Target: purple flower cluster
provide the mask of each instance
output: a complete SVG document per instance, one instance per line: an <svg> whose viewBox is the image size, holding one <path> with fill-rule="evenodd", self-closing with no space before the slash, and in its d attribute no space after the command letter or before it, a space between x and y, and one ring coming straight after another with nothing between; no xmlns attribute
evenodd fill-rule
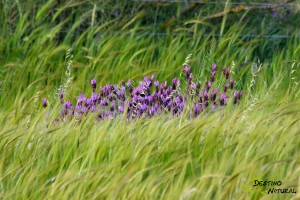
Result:
<svg viewBox="0 0 300 200"><path fill-rule="evenodd" d="M275 7L271 8L270 11L272 15L276 20L283 21L287 19L289 19L287 18L293 15L293 6L288 4L289 3L283 3L282 5L284 6Z"/></svg>
<svg viewBox="0 0 300 200"><path fill-rule="evenodd" d="M233 103L235 104L240 101L245 91L233 91L234 85L234 79L231 77L228 83L230 72L230 68L223 68L222 72L226 80L222 92L218 87L213 88L217 71L217 66L213 64L210 79L206 82L201 89L201 82L193 83L193 75L190 71L190 66L186 65L184 69L186 84L186 94L181 93L181 84L180 79L174 78L169 86L166 81L162 82L155 80L154 74L149 78L147 75L135 88L129 79L126 84L123 80L120 85L116 84L108 84L104 86L100 86L98 92L95 78L91 80L92 95L88 96L82 93L76 100L74 105L69 101L64 101L63 96L63 90L60 90L58 97L62 105L60 116L63 119L68 116L80 118L89 113L94 113L100 120L109 119L113 119L121 115L125 115L128 121L138 118L145 118L163 114L169 114L173 117L180 116L187 105L191 104L194 105L191 112L191 117L196 117L205 110L214 110L219 106L224 106L228 104L229 100L229 95L233 93ZM44 98L42 102L45 109L47 106L47 100Z"/></svg>
<svg viewBox="0 0 300 200"><path fill-rule="evenodd" d="M228 104L229 100L229 96L232 92L234 96L233 103L237 104L244 94L244 90L240 91L236 90L233 92L234 84L234 79L231 77L228 84L227 82L229 78L230 72L230 68L223 67L222 72L226 80L226 81L223 87L223 91L220 91L219 95L219 88L213 88L213 84L215 81L215 77L217 73L217 68L216 64L212 64L212 71L211 75L210 80L206 81L202 92L201 89L201 82L195 83L192 80L194 75L190 71L190 67L185 65L185 77L188 83L187 90L189 95L194 94L193 97L194 102L193 117L196 117L207 108L214 110L219 106L224 106ZM229 87L230 91L227 91Z"/></svg>

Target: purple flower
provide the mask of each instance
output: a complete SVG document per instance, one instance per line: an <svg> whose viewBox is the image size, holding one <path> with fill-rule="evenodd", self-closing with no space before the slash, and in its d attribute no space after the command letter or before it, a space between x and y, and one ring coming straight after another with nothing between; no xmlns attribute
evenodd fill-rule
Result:
<svg viewBox="0 0 300 200"><path fill-rule="evenodd" d="M121 113L125 112L124 111L124 107L120 105L118 108L118 111Z"/></svg>
<svg viewBox="0 0 300 200"><path fill-rule="evenodd" d="M180 102L178 108L179 106L179 109L183 110L184 108L185 103L184 102Z"/></svg>
<svg viewBox="0 0 300 200"><path fill-rule="evenodd" d="M84 94L81 93L79 97L77 99L77 104L75 104L81 107L82 106L82 102L86 99L85 98Z"/></svg>
<svg viewBox="0 0 300 200"><path fill-rule="evenodd" d="M63 118L66 114L72 115L70 114L73 114L74 110L74 107L73 107L71 102L67 101L68 102L64 102L64 104L61 114Z"/></svg>
<svg viewBox="0 0 300 200"><path fill-rule="evenodd" d="M211 82L214 82L215 79L216 71L213 71L210 79Z"/></svg>
<svg viewBox="0 0 300 200"><path fill-rule="evenodd" d="M226 95L227 88L233 88L234 84L233 78L231 76L229 83L224 85L224 90L220 95L219 102L217 103L218 88L211 90L217 71L216 64L212 64L212 69L211 78L205 84L203 91L200 91L201 87L201 82L192 82L193 75L190 71L190 66L186 65L184 70L187 82L186 96L181 93L180 82L177 78L174 78L171 85L167 85L166 80L160 84L157 80L155 82L153 74L150 79L146 75L136 88L132 85L130 80L126 83L122 81L121 85L115 84L108 84L103 87L100 86L100 94L95 93L96 87L96 80L92 78L91 83L93 92L90 98L86 98L84 94L80 94L77 100L75 110L71 102L63 102L63 88L60 89L59 99L60 99L63 105L61 112L60 111L61 117L65 117L67 115L72 115L76 118L84 117L86 112L97 112L99 119L113 119L118 115L125 112L125 107L127 120L143 117L151 117L155 115L159 115L165 113L170 113L172 118L180 115L183 113L187 100L194 101L194 105L192 109L191 115L195 117L197 116L206 108L216 109L219 105L223 106L227 104L229 98ZM235 104L239 101L244 93L244 91L235 91L233 94ZM227 80L230 73L230 68L224 67L222 71ZM195 96L187 99L187 95L191 92L195 92ZM47 106L47 101L44 97L42 100L44 109ZM151 86L153 83L156 90L151 93ZM125 96L127 91L130 91L129 96ZM210 100L212 104L210 108Z"/></svg>
<svg viewBox="0 0 300 200"><path fill-rule="evenodd" d="M202 103L203 103L203 98L204 96L203 92L200 92L199 102Z"/></svg>
<svg viewBox="0 0 300 200"><path fill-rule="evenodd" d="M143 85L149 88L151 87L152 83L152 82L148 77L147 75L145 78L144 76L144 83L142 83L142 87Z"/></svg>
<svg viewBox="0 0 300 200"><path fill-rule="evenodd" d="M144 111L148 109L148 107L145 103L140 106L140 110Z"/></svg>
<svg viewBox="0 0 300 200"><path fill-rule="evenodd" d="M172 111L171 110L173 103L170 101L167 105L168 111Z"/></svg>
<svg viewBox="0 0 300 200"><path fill-rule="evenodd" d="M222 106L226 105L228 101L228 97L226 97L226 93L224 91L221 93L220 104Z"/></svg>
<svg viewBox="0 0 300 200"><path fill-rule="evenodd" d="M206 84L206 89L208 92L211 86L211 82L209 81L207 81Z"/></svg>
<svg viewBox="0 0 300 200"><path fill-rule="evenodd" d="M107 100L105 99L104 99L101 101L101 105L104 106L108 106Z"/></svg>
<svg viewBox="0 0 300 200"><path fill-rule="evenodd" d="M220 89L216 88L214 90L214 94L217 94L219 90Z"/></svg>
<svg viewBox="0 0 300 200"><path fill-rule="evenodd" d="M207 102L206 100L204 103L204 108L207 108L209 104L208 100Z"/></svg>
<svg viewBox="0 0 300 200"><path fill-rule="evenodd" d="M83 108L79 105L76 105L75 109L77 110L75 111L79 111Z"/></svg>
<svg viewBox="0 0 300 200"><path fill-rule="evenodd" d="M177 78L174 78L172 81L172 89L175 90L176 90L177 84Z"/></svg>
<svg viewBox="0 0 300 200"><path fill-rule="evenodd" d="M215 102L218 91L218 87L217 89L216 87L213 93L211 93L210 98L211 96L211 101L214 102Z"/></svg>
<svg viewBox="0 0 300 200"><path fill-rule="evenodd" d="M109 101L113 101L115 98L115 97L111 92L108 96Z"/></svg>
<svg viewBox="0 0 300 200"><path fill-rule="evenodd" d="M150 104L153 100L153 97L151 96L146 97L148 98Z"/></svg>
<svg viewBox="0 0 300 200"><path fill-rule="evenodd" d="M58 125L59 123L59 119L57 117L54 122L55 125Z"/></svg>
<svg viewBox="0 0 300 200"><path fill-rule="evenodd" d="M226 93L227 92L227 88L231 85L228 84L225 84L224 87L223 91Z"/></svg>
<svg viewBox="0 0 300 200"><path fill-rule="evenodd" d="M234 83L234 81L232 77L230 79L230 89L233 89Z"/></svg>
<svg viewBox="0 0 300 200"><path fill-rule="evenodd" d="M230 68L228 67L227 69L225 66L222 70L222 72L226 79L228 79L230 72Z"/></svg>
<svg viewBox="0 0 300 200"><path fill-rule="evenodd" d="M155 77L155 75L153 74L150 79L152 81L152 83Z"/></svg>
<svg viewBox="0 0 300 200"><path fill-rule="evenodd" d="M230 67L226 68L225 73L225 78L228 79L230 72L230 68L228 68Z"/></svg>
<svg viewBox="0 0 300 200"><path fill-rule="evenodd" d="M70 110L73 110L75 108L73 107L71 102L68 101L64 103L64 107Z"/></svg>
<svg viewBox="0 0 300 200"><path fill-rule="evenodd" d="M188 79L190 75L190 66L186 65L185 68L185 73L186 79Z"/></svg>
<svg viewBox="0 0 300 200"><path fill-rule="evenodd" d="M201 106L202 105L196 104L194 106L194 117L196 117L200 114Z"/></svg>
<svg viewBox="0 0 300 200"><path fill-rule="evenodd" d="M43 107L46 108L47 106L47 100L48 99L44 98L42 100Z"/></svg>
<svg viewBox="0 0 300 200"><path fill-rule="evenodd" d="M218 104L215 102L213 102L212 109L215 110L213 109L217 108Z"/></svg>
<svg viewBox="0 0 300 200"><path fill-rule="evenodd" d="M166 81L160 84L160 91L162 94L163 90L166 90L167 88L167 82Z"/></svg>
<svg viewBox="0 0 300 200"><path fill-rule="evenodd" d="M191 72L189 76L189 81L192 81L193 77L193 74Z"/></svg>
<svg viewBox="0 0 300 200"><path fill-rule="evenodd" d="M238 100L239 96L239 92L240 91L236 90L234 92L234 104L236 104Z"/></svg>
<svg viewBox="0 0 300 200"><path fill-rule="evenodd" d="M102 112L98 115L98 117L100 120L104 120L104 114L106 113Z"/></svg>
<svg viewBox="0 0 300 200"><path fill-rule="evenodd" d="M155 115L157 111L155 107L151 107L151 109L149 111L149 115L151 116Z"/></svg>
<svg viewBox="0 0 300 200"><path fill-rule="evenodd" d="M97 100L97 94L93 93L91 97L92 100L95 104Z"/></svg>
<svg viewBox="0 0 300 200"><path fill-rule="evenodd" d="M122 79L121 84L124 88L125 86L126 88L126 84L124 80L123 81Z"/></svg>
<svg viewBox="0 0 300 200"><path fill-rule="evenodd" d="M204 102L208 101L208 94L206 90L205 90L203 94L204 100Z"/></svg>
<svg viewBox="0 0 300 200"><path fill-rule="evenodd" d="M192 82L190 85L191 89L196 89L196 87L197 87L195 83Z"/></svg>
<svg viewBox="0 0 300 200"><path fill-rule="evenodd" d="M96 79L92 79L91 82L93 92L97 91L96 90Z"/></svg>
<svg viewBox="0 0 300 200"><path fill-rule="evenodd" d="M111 104L110 111L113 112L114 112L115 108L115 103L113 101Z"/></svg>
<svg viewBox="0 0 300 200"><path fill-rule="evenodd" d="M116 94L119 98L122 94L122 93L119 89L116 93Z"/></svg>
<svg viewBox="0 0 300 200"><path fill-rule="evenodd" d="M145 75L144 80L145 82L150 81L147 75L146 77Z"/></svg>
<svg viewBox="0 0 300 200"><path fill-rule="evenodd" d="M217 71L217 67L216 64L212 64L212 72L216 72Z"/></svg>
<svg viewBox="0 0 300 200"><path fill-rule="evenodd" d="M87 98L83 101L85 102L85 106L87 106L87 107L92 105L92 100L89 98Z"/></svg>

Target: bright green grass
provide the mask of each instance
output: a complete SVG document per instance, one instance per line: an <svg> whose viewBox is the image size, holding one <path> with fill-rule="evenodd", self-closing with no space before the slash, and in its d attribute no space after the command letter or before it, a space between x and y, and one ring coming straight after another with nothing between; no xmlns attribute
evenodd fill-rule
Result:
<svg viewBox="0 0 300 200"><path fill-rule="evenodd" d="M260 192L260 188L253 188L254 180L281 180L286 188L293 187L299 192L300 159L299 150L300 141L299 137L300 121L299 109L300 101L276 103L271 99L252 102L248 98L246 103L236 108L223 110L207 116L201 116L195 120L186 120L185 117L166 121L164 117L128 123L124 119L95 123L92 117L79 124L74 121L56 126L45 127L49 121L45 116L45 111L32 119L33 123L26 129L26 120L16 121L16 111L6 112L1 114L0 171L1 175L1 195L3 199L135 199L234 199L285 199L297 196L287 194L267 195Z"/></svg>
<svg viewBox="0 0 300 200"><path fill-rule="evenodd" d="M57 42L57 36L62 26L55 26L49 21L40 21L48 9L46 4L36 15L36 27L27 34L26 29L33 24L25 12L15 25L15 31L9 30L8 26L3 26L0 35L0 79L1 83L0 110L0 199L249 199L298 199L300 192L300 112L299 87L294 83L299 81L299 64L300 43L299 39L285 40L281 48L272 48L276 40L247 39L239 37L245 25L242 21L233 25L217 40L203 36L200 27L195 37L154 37L135 34L142 29L136 18L122 27L133 27L122 35L109 35L105 27L90 27L80 35L75 34L76 27L80 25L80 16L73 23L71 19L65 19L72 27L61 42ZM180 76L183 63L188 54L194 54L190 61L195 79L203 81L209 76L212 63L217 63L219 71L224 65L228 66L235 62L234 75L238 89L244 89L246 93L241 104L235 107L231 106L217 112L203 115L194 120L187 120L186 113L180 118L169 120L165 116L128 123L122 118L111 121L96 122L94 115L86 118L80 123L73 121L54 126L53 122L59 111L55 94L60 85L65 85L68 59L65 60L66 52L72 47L72 59L70 84L67 90L66 99L72 100L83 91L90 91L90 79L95 77L100 85L111 83L119 83L130 78L137 82L146 75L156 74L159 80L170 80L175 76ZM283 181L282 188L296 188L297 194L277 194L269 195L261 191L269 188L252 187L254 179ZM272 59L263 59L263 65L255 78L251 72L251 67L266 49L272 49ZM41 97L47 97L49 104L48 110L41 109ZM252 88L248 87L253 78L256 82ZM218 75L217 84L222 85L222 78ZM103 31L101 38L98 33ZM142 27L146 30L150 27Z"/></svg>

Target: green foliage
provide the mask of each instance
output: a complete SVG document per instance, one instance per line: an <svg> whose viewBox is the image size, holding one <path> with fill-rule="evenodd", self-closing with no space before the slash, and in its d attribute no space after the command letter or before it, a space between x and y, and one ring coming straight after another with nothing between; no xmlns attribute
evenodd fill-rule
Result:
<svg viewBox="0 0 300 200"><path fill-rule="evenodd" d="M209 12L216 13L224 10L224 6L203 5L197 14L198 5L186 13L180 12L187 4L159 4L156 30L152 27L158 4L118 1L113 4L106 1L15 1L1 0L0 8L0 72L0 199L187 199L282 199L299 197L299 145L299 105L299 64L300 38L248 38L244 34L298 33L291 23L278 22L270 16L260 18L251 12L230 14L225 18L202 19ZM58 87L70 81L67 99L73 99L83 91L90 90L90 80L95 77L99 86L108 83L119 83L123 80L132 79L136 81L147 75L156 74L160 80L181 76L183 62L189 54L193 54L189 62L196 79L206 80L212 63L216 63L219 70L224 66L233 66L238 89L246 89L244 101L236 107L232 107L188 121L186 116L170 120L165 116L128 123L123 118L98 122L93 115L80 122L73 120L55 126L54 122L59 113L60 106L57 100ZM284 187L294 187L298 193L294 195L269 195L262 193L266 188L254 189L252 185L255 177L265 180L281 180ZM42 110L41 98L46 96L49 101L48 110ZM152 35L153 31L178 34L174 35ZM65 76L71 59L70 77ZM175 16L174 23L167 24L168 20ZM68 50L73 57L65 58ZM212 37L221 32L223 37ZM293 17L298 22L296 13ZM222 80L217 76L217 83Z"/></svg>

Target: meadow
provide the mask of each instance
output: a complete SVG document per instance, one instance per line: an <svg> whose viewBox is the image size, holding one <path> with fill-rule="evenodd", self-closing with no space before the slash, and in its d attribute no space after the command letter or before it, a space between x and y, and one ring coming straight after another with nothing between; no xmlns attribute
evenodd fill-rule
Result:
<svg viewBox="0 0 300 200"><path fill-rule="evenodd" d="M286 15L286 8L276 7L276 14L269 8L253 8L253 11L227 4L203 6L198 14L192 9L198 9L198 4L151 3L110 1L56 1L52 0L26 1L15 1L1 0L0 5L0 110L0 199L300 199L300 92L299 88L300 68L299 6L292 6L292 15ZM64 87L64 100L73 102L82 93L92 96L91 79L97 79L97 89L107 84L119 84L130 79L135 86L147 76L154 74L156 79L171 84L174 77L180 78L183 88L187 85L184 78L185 65L190 65L194 81L199 81L204 85L211 75L211 66L215 63L219 72L225 66L230 67L236 90L245 90L244 96L238 104L229 103L221 109L202 113L196 117L189 117L194 104L187 104L181 115L172 119L165 113L148 118L143 118L127 121L125 113L114 119L98 120L96 115L87 115L78 120L71 118L64 120L60 118L61 103L58 97L59 89ZM294 189L295 193L267 194L271 188ZM222 87L224 78L217 74L215 84ZM289 37L264 37L264 35L289 35ZM47 107L43 108L42 98L47 98ZM271 181L257 186L255 181ZM224 14L209 16L208 12ZM61 123L55 123L59 117Z"/></svg>

